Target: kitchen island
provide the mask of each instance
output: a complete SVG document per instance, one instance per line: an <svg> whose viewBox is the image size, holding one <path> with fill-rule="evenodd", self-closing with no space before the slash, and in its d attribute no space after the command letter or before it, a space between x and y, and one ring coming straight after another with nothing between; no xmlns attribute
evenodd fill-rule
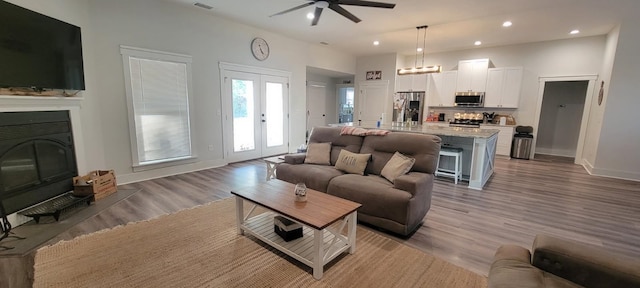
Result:
<svg viewBox="0 0 640 288"><path fill-rule="evenodd" d="M381 125L380 127L358 126L367 129L379 129L402 132L419 133L436 135L442 138L442 147L449 146L463 148L462 164L463 180L468 181L468 187L472 189L481 190L493 173L496 150L496 146L499 130L495 129L465 128L467 127L448 127L428 125L415 125L411 126L395 125ZM453 168L453 161L449 161L442 159L441 167ZM339 124L331 124L328 126L354 126L354 123L341 123Z"/></svg>

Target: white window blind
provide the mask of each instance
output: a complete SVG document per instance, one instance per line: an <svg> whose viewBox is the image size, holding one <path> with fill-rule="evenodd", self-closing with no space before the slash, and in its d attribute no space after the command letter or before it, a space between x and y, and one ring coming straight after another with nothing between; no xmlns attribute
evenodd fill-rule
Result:
<svg viewBox="0 0 640 288"><path fill-rule="evenodd" d="M185 56L158 52L144 51L121 48L128 82L127 92L129 100L130 119L134 124L130 123L131 129L134 166L153 164L184 159L192 157L189 105L189 80L190 58Z"/></svg>

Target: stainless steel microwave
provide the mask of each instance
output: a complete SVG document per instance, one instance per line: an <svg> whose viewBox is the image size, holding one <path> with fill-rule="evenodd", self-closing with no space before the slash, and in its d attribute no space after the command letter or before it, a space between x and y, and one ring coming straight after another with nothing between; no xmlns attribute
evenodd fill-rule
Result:
<svg viewBox="0 0 640 288"><path fill-rule="evenodd" d="M454 106L459 107L484 107L484 100L485 92L458 92L455 96Z"/></svg>

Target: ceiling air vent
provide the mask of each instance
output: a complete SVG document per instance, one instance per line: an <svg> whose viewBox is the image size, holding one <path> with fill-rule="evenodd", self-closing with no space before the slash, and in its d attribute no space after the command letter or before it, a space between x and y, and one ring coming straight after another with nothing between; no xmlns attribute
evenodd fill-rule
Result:
<svg viewBox="0 0 640 288"><path fill-rule="evenodd" d="M198 2L197 2L193 4L195 5L195 6L209 10L210 10L214 7Z"/></svg>

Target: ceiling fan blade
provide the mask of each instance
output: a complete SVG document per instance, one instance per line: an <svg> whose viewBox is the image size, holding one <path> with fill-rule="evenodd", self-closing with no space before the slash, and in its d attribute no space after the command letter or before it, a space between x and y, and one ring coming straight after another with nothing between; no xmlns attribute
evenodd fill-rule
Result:
<svg viewBox="0 0 640 288"><path fill-rule="evenodd" d="M307 7L313 5L314 5L315 2L312 1L286 10L285 10L269 16L270 17L281 15L286 13L290 12Z"/></svg>
<svg viewBox="0 0 640 288"><path fill-rule="evenodd" d="M329 3L329 8L347 18L356 23L360 22L361 20L357 17L338 5L338 4L331 3L330 5Z"/></svg>
<svg viewBox="0 0 640 288"><path fill-rule="evenodd" d="M315 10L314 17L312 21L311 26L313 26L317 25L318 22L322 13L323 9L323 8L316 7Z"/></svg>
<svg viewBox="0 0 640 288"><path fill-rule="evenodd" d="M382 8L388 8L390 9L394 8L396 4L379 2L368 1L354 0L339 0L336 4L346 5L359 6L369 7Z"/></svg>

